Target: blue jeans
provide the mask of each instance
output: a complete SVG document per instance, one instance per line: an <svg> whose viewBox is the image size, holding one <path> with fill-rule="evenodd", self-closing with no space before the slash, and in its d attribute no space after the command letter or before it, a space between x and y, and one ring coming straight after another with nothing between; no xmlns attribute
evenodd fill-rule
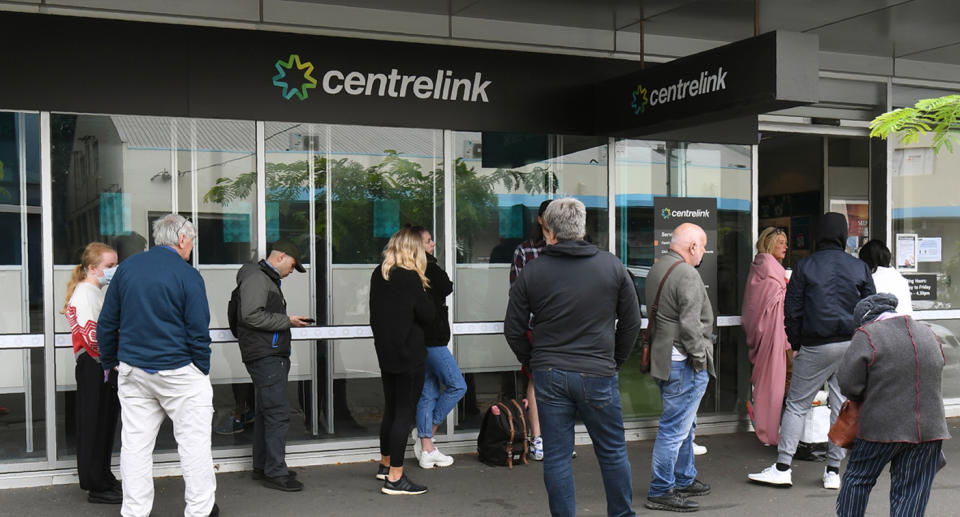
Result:
<svg viewBox="0 0 960 517"><path fill-rule="evenodd" d="M576 512L575 489L571 458L574 448L574 435L575 415L579 414L590 435L601 470L607 504L607 514L612 517L633 516L631 469L627 454L617 376L597 376L554 369L536 370L533 374L544 448L543 468L551 515L556 516L574 516Z"/></svg>
<svg viewBox="0 0 960 517"><path fill-rule="evenodd" d="M432 426L441 424L445 420L447 415L464 395L466 391L466 383L454 357L446 347L427 347L426 368L422 393L418 403L416 420L419 437L432 437ZM440 388L441 384L445 387L441 392Z"/></svg>
<svg viewBox="0 0 960 517"><path fill-rule="evenodd" d="M652 457L651 481L648 492L648 497L662 496L675 487L683 488L692 484L697 476L692 445L698 407L707 387L709 376L706 370L695 372L689 361L673 361L671 368L670 378L666 381L656 380L661 392L663 407Z"/></svg>

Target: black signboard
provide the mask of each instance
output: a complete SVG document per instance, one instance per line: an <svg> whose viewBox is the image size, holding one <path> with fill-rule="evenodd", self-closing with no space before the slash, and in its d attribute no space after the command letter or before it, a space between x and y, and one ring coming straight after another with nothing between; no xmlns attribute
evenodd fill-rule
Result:
<svg viewBox="0 0 960 517"><path fill-rule="evenodd" d="M0 49L0 69L5 71L0 94L5 109L351 124L576 135L652 134L683 140L687 135L670 132L677 127L703 127L695 140L754 143L755 122L749 117L765 111L816 101L817 36L797 33L771 33L642 70L638 61L286 33L24 13L4 12L0 14L0 33L9 44ZM737 122L733 129L709 124Z"/></svg>
<svg viewBox="0 0 960 517"><path fill-rule="evenodd" d="M716 253L717 239L717 203L715 198L654 197L654 234L655 262L668 253L673 230L682 223L692 223L701 227L707 235L707 243L701 265L698 270L705 285L715 315L717 315L717 257Z"/></svg>
<svg viewBox="0 0 960 517"><path fill-rule="evenodd" d="M818 101L819 45L817 35L777 31L768 33L658 65L605 82L597 88L597 126L600 133L614 135L640 135L675 127L699 125L709 121L765 112Z"/></svg>
<svg viewBox="0 0 960 517"><path fill-rule="evenodd" d="M937 301L937 274L905 274L904 276L907 280L910 286L911 296L913 301Z"/></svg>

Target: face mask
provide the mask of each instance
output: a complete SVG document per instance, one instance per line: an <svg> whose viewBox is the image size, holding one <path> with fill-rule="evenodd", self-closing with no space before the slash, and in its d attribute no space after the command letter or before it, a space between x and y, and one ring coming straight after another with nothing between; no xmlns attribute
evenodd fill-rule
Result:
<svg viewBox="0 0 960 517"><path fill-rule="evenodd" d="M115 266L110 268L103 270L103 276L98 279L101 287L103 287L109 284L117 269L117 266Z"/></svg>

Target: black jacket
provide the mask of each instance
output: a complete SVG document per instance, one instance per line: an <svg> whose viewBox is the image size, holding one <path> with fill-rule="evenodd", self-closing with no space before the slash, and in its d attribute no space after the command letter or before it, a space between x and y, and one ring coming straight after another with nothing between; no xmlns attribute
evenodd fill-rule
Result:
<svg viewBox="0 0 960 517"><path fill-rule="evenodd" d="M419 275L414 271L396 267L391 270L389 282L382 277L382 266L378 266L373 272L371 277L369 302L370 314L370 323L374 336L374 342L379 364L381 370L389 373L402 373L414 371L425 364L426 352L423 329L433 322L435 315L434 305L422 286Z"/></svg>
<svg viewBox="0 0 960 517"><path fill-rule="evenodd" d="M813 346L834 342L850 340L857 326L854 322L853 311L858 301L876 292L870 271L866 263L844 252L848 228L846 217L837 213L828 213L821 217L818 229L817 252L799 261L794 270L787 287L784 309L786 335L793 349L798 351L801 346Z"/></svg>
<svg viewBox="0 0 960 517"><path fill-rule="evenodd" d="M613 376L630 353L642 325L637 294L625 268L615 256L583 240L577 241L563 241L545 248L539 258L528 263L511 288L504 323L504 334L517 359L534 370L552 368L596 375ZM533 339L532 345L526 335L531 312L533 316Z"/></svg>
<svg viewBox="0 0 960 517"><path fill-rule="evenodd" d="M436 258L432 254L427 254L428 263L425 274L431 285L427 288L426 292L433 302L436 314L433 324L424 328L425 346L446 346L450 338L450 328L448 318L448 307L445 300L453 291L453 284L443 269L439 266Z"/></svg>
<svg viewBox="0 0 960 517"><path fill-rule="evenodd" d="M286 303L279 286L280 278L278 273L262 259L258 264L246 264L238 271L237 282L240 287L240 308L238 320L238 339L243 362L248 363L270 356L289 357L291 348L290 320L287 314Z"/></svg>

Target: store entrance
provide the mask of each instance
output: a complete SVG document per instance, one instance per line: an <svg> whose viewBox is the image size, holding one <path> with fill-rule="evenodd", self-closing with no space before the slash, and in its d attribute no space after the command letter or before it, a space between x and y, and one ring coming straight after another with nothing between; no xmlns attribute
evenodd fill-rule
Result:
<svg viewBox="0 0 960 517"><path fill-rule="evenodd" d="M780 227L787 231L789 248L784 263L784 267L792 267L801 259L814 251L817 239L816 230L820 216L828 210L848 215L849 232L847 242L847 252L854 254L871 236L870 205L871 201L869 141L866 136L828 136L817 134L770 132L762 132L758 153L758 214L760 230L768 226Z"/></svg>

